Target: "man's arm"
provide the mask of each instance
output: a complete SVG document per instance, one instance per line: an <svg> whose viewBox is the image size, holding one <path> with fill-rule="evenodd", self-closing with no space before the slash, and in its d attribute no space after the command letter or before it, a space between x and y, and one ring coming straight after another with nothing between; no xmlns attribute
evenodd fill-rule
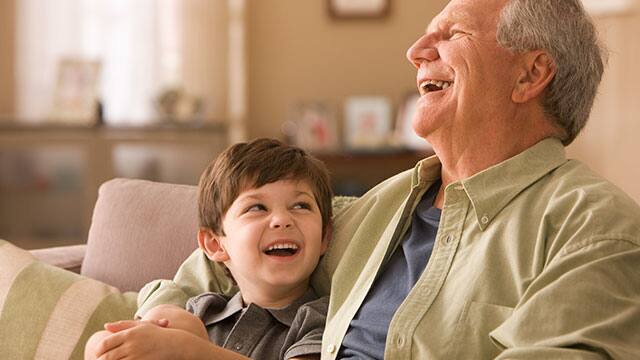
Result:
<svg viewBox="0 0 640 360"><path fill-rule="evenodd" d="M156 280L144 286L138 296L138 310L136 314L136 318L141 318L148 311L158 305L165 304L172 304L180 307L184 307L188 299L199 294L206 292L214 292L228 294L233 294L238 291L232 280L226 274L223 267L219 264L208 259L202 250L196 249L179 268L173 280Z"/></svg>
<svg viewBox="0 0 640 360"><path fill-rule="evenodd" d="M542 274L532 281L511 316L490 334L494 343L504 350L497 359L538 359L542 358L575 359L640 359L640 258L640 246L635 239L591 239L587 242L568 247L548 264Z"/></svg>

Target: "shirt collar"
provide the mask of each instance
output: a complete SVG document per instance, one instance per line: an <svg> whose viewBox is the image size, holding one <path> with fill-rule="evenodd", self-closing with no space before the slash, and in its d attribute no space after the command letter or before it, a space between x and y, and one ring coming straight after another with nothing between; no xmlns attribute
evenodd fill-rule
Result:
<svg viewBox="0 0 640 360"><path fill-rule="evenodd" d="M470 200L475 211L480 228L484 231L498 213L523 190L541 178L567 161L563 144L558 139L548 138L539 142L528 149L513 157L480 172L468 178L449 185L445 191L452 191L461 185ZM425 186L431 184L440 177L441 165L436 155L419 162L414 171L412 186Z"/></svg>
<svg viewBox="0 0 640 360"><path fill-rule="evenodd" d="M484 231L498 213L522 191L541 178L567 161L563 144L558 139L548 138L539 142L530 148L515 156L461 181L462 185L474 208L480 228Z"/></svg>
<svg viewBox="0 0 640 360"><path fill-rule="evenodd" d="M208 318L205 325L210 325L224 320L238 312L242 311L243 307L243 301L240 292L238 292L230 299L229 299L226 305L222 311Z"/></svg>
<svg viewBox="0 0 640 360"><path fill-rule="evenodd" d="M290 327L297 313L298 308L304 304L317 298L317 294L310 288L303 295L292 303L282 308L269 308L263 309L270 314L278 321L288 327ZM211 325L224 320L237 313L243 310L243 300L240 292L237 292L227 303L223 311L212 316L207 320L205 325ZM248 308L255 307L262 309L261 307L251 303Z"/></svg>
<svg viewBox="0 0 640 360"><path fill-rule="evenodd" d="M296 315L299 308L304 304L314 300L318 297L310 287L303 295L292 303L282 308L277 309L273 308L269 308L265 309L277 320L288 327L290 327Z"/></svg>

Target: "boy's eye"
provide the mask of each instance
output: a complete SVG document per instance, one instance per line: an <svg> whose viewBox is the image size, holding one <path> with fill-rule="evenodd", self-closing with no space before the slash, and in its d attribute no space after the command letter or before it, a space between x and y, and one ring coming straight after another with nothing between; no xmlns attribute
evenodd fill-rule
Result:
<svg viewBox="0 0 640 360"><path fill-rule="evenodd" d="M311 209L311 205L309 203L305 202L297 202L299 203L294 204L293 209L302 209L309 210Z"/></svg>
<svg viewBox="0 0 640 360"><path fill-rule="evenodd" d="M246 209L246 212L261 211L267 210L266 209L266 207L264 205L260 204L254 204Z"/></svg>

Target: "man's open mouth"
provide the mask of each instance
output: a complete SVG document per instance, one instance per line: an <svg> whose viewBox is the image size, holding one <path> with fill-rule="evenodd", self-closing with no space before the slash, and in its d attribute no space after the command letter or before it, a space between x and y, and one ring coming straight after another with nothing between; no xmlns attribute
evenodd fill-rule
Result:
<svg viewBox="0 0 640 360"><path fill-rule="evenodd" d="M292 243L281 243L269 246L264 252L266 255L283 257L295 255L299 250L299 248L296 244Z"/></svg>
<svg viewBox="0 0 640 360"><path fill-rule="evenodd" d="M424 80L419 86L422 94L424 94L432 92L444 90L448 88L453 85L453 81L431 80Z"/></svg>

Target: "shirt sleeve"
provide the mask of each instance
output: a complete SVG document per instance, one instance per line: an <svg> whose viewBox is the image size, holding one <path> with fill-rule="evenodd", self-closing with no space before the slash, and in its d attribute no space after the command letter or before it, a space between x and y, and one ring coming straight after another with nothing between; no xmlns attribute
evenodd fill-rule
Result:
<svg viewBox="0 0 640 360"><path fill-rule="evenodd" d="M320 354L322 349L322 337L325 325L329 298L325 296L316 300L307 303L299 308L287 335L280 358L287 359L308 355Z"/></svg>
<svg viewBox="0 0 640 360"><path fill-rule="evenodd" d="M496 359L539 359L543 358L566 359L640 359L640 252L638 241L620 239L614 240L601 238L567 249L551 261L541 275L532 281L511 316L490 334L492 341L503 351Z"/></svg>
<svg viewBox="0 0 640 360"><path fill-rule="evenodd" d="M237 292L237 288L233 282L226 274L223 267L218 264L208 259L202 250L196 249L179 268L173 280L156 280L144 286L138 296L138 310L135 317L142 317L147 311L156 306L162 304L173 304L182 307L184 307L188 299L202 293L211 292L226 294L233 294Z"/></svg>

